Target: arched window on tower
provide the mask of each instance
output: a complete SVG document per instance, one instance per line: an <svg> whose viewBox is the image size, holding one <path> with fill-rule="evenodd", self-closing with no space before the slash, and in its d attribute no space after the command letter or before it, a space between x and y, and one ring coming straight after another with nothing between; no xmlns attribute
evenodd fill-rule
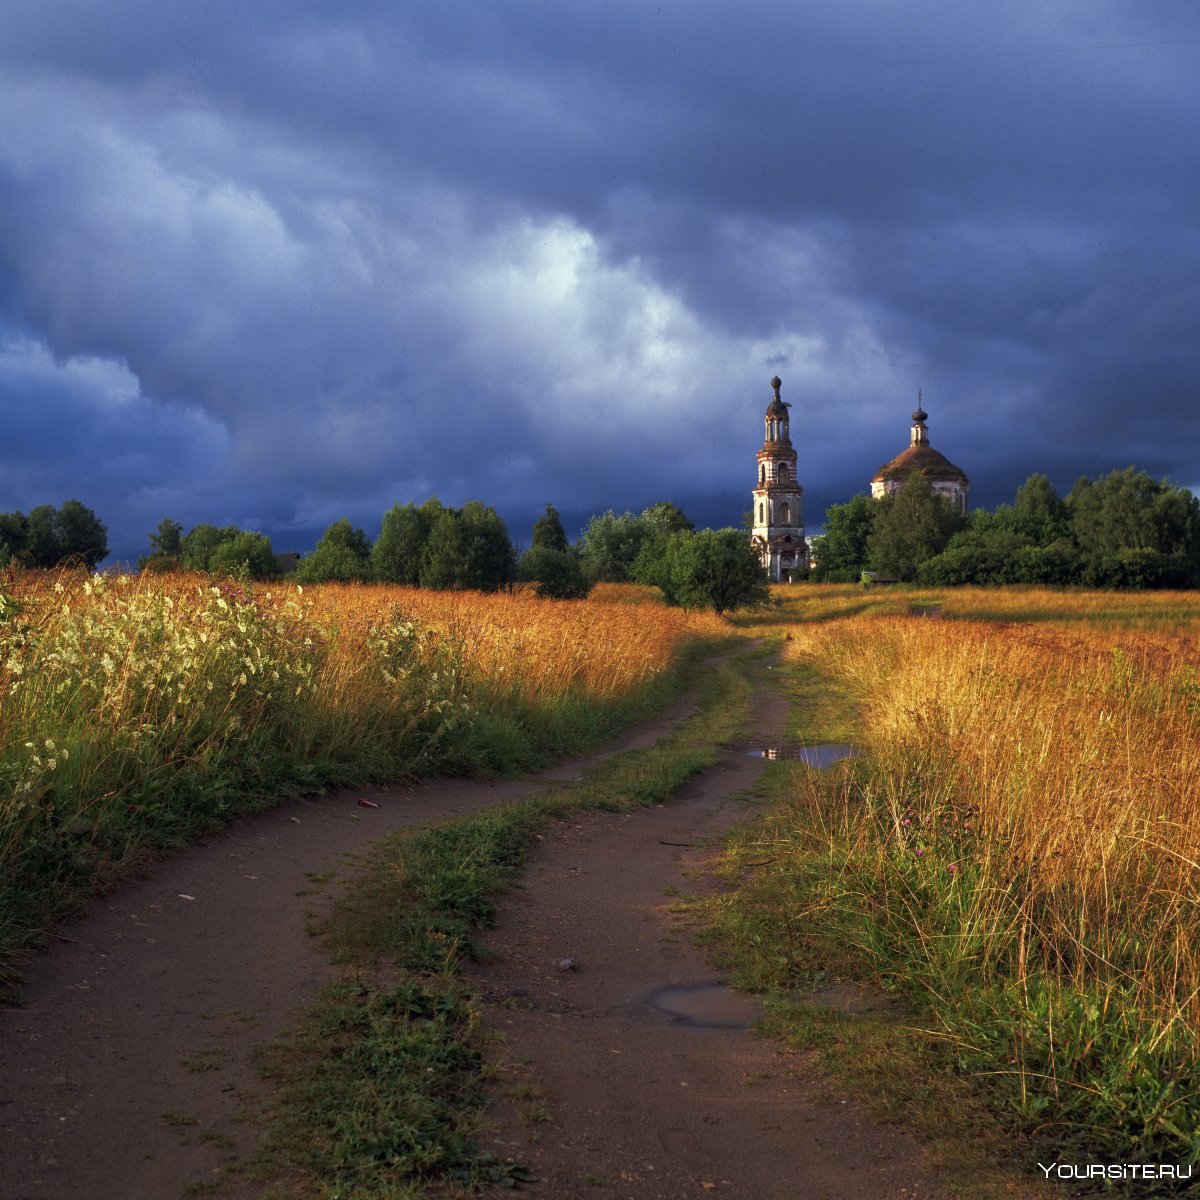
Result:
<svg viewBox="0 0 1200 1200"><path fill-rule="evenodd" d="M791 525L790 506L787 502L783 502L781 509L781 524L786 525Z"/></svg>
<svg viewBox="0 0 1200 1200"><path fill-rule="evenodd" d="M777 469L777 476L780 481L787 484L789 477L789 469L787 463L779 463Z"/></svg>
<svg viewBox="0 0 1200 1200"><path fill-rule="evenodd" d="M766 467L765 463L760 464L760 483L765 483L766 479Z"/></svg>
<svg viewBox="0 0 1200 1200"><path fill-rule="evenodd" d="M759 524L764 524L764 512L765 512L763 503L760 502L759 507L759 515L758 513Z"/></svg>

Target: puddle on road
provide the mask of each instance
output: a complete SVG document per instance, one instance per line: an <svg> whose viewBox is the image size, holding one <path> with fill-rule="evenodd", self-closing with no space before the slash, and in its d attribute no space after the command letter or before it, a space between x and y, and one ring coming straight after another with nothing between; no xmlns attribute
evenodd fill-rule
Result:
<svg viewBox="0 0 1200 1200"><path fill-rule="evenodd" d="M721 983L706 984L669 987L649 998L649 1002L652 1006L674 1017L678 1023L698 1028L747 1028L762 1017L759 1003Z"/></svg>
<svg viewBox="0 0 1200 1200"><path fill-rule="evenodd" d="M803 762L808 766L821 769L843 760L857 756L856 748L849 744L821 744L808 746L782 745L753 748L746 751L747 756L763 758L773 761L793 760Z"/></svg>

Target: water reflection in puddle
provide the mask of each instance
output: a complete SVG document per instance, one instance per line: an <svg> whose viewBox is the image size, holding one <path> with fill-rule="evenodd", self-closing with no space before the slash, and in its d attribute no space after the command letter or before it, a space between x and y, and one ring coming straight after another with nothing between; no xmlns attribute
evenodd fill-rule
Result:
<svg viewBox="0 0 1200 1200"><path fill-rule="evenodd" d="M854 746L847 744L821 744L809 746L774 746L754 748L746 752L748 756L763 758L773 761L793 760L803 762L807 765L818 769L827 767L839 761L856 756L857 752Z"/></svg>
<svg viewBox="0 0 1200 1200"><path fill-rule="evenodd" d="M761 1009L755 1001L721 983L668 987L651 997L649 1003L654 1007L676 1018L679 1023L700 1028L746 1028L762 1017Z"/></svg>

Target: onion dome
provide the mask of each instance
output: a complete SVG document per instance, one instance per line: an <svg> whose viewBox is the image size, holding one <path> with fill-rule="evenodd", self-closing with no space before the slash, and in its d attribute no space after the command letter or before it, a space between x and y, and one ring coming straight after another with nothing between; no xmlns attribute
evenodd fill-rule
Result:
<svg viewBox="0 0 1200 1200"><path fill-rule="evenodd" d="M912 414L913 424L910 437L910 446L880 469L871 480L872 484L882 484L892 480L898 484L915 472L921 472L932 482L968 484L969 480L962 470L929 445L928 432L925 425L928 415L923 408L923 396L919 391L917 408Z"/></svg>
<svg viewBox="0 0 1200 1200"><path fill-rule="evenodd" d="M788 415L787 410L789 406L781 400L780 392L782 384L781 379L777 376L770 381L774 394L773 398L766 410L765 416L786 419Z"/></svg>
<svg viewBox="0 0 1200 1200"><path fill-rule="evenodd" d="M918 470L932 481L955 481L968 482L967 474L926 443L912 444L900 454L879 469L872 479L872 483L880 483L890 480L902 480Z"/></svg>

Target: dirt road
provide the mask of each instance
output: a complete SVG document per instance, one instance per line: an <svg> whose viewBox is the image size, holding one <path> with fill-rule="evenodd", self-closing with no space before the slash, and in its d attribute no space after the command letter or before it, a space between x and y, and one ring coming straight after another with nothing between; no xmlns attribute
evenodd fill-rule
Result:
<svg viewBox="0 0 1200 1200"><path fill-rule="evenodd" d="M504 1038L497 1053L508 1068L499 1085L491 1148L530 1165L538 1177L529 1195L556 1200L677 1200L714 1195L747 1200L878 1200L942 1196L919 1151L896 1130L880 1126L849 1098L832 1090L807 1057L787 1053L745 1028L747 1002L719 986L721 979L671 914L672 894L697 892L709 842L747 815L739 796L755 782L763 763L734 750L716 767L686 785L676 802L635 814L592 814L552 826L527 867L524 887L501 900L498 927L487 941L503 958L470 974L487 999L487 1023ZM783 731L784 702L767 694L756 700L757 736Z"/></svg>
<svg viewBox="0 0 1200 1200"><path fill-rule="evenodd" d="M618 751L650 744L695 710L694 696L688 696L591 757L569 759L529 779L497 782L446 779L405 788L339 793L313 801L295 801L236 824L100 899L87 917L62 929L54 947L28 964L24 1007L0 1011L0 1196L5 1200L174 1200L187 1188L221 1179L220 1196L253 1196L261 1191L246 1180L224 1178L226 1160L255 1150L255 1127L245 1118L263 1107L253 1051L277 1038L332 974L320 944L308 932L313 913L323 912L336 885L321 883L327 876L351 874L355 856L392 830L443 819L534 792L555 779L569 778Z"/></svg>
<svg viewBox="0 0 1200 1200"><path fill-rule="evenodd" d="M0 1192L6 1200L173 1200L187 1192L227 1197L260 1196L263 1187L223 1169L232 1156L253 1153L263 1098L251 1054L277 1037L330 976L329 964L308 929L338 886L327 876L352 874L354 858L389 831L452 816L531 792L620 750L650 743L692 711L686 697L660 717L587 759L574 759L528 780L497 783L455 780L291 803L235 826L111 893L29 966L25 1007L0 1012ZM531 1194L548 1198L737 1196L744 1197L930 1197L938 1195L914 1148L826 1089L803 1058L782 1056L746 1029L693 1027L649 1003L664 987L712 982L713 973L686 934L673 929L664 888L689 886L682 875L703 858L700 844L743 814L734 796L753 782L762 763L735 753L687 786L678 803L630 816L594 815L550 827L529 868L526 888L505 898L495 944L507 957L475 978L489 1002L487 1020L507 1037L502 1053L525 1063L518 1096L499 1097L492 1137L498 1149L532 1163L540 1177ZM767 724L783 725L783 702L758 705Z"/></svg>

